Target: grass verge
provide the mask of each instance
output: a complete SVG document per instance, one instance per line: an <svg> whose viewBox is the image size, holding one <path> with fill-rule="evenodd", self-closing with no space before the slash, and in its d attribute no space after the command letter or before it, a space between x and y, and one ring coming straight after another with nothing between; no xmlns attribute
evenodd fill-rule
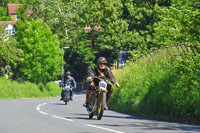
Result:
<svg viewBox="0 0 200 133"><path fill-rule="evenodd" d="M19 83L15 81L7 80L3 77L0 77L0 99L7 99L24 98L39 98L50 97L59 96L61 91L60 86L54 83L55 82L50 82L45 85L41 83L37 85L29 82L21 83Z"/></svg>
<svg viewBox="0 0 200 133"><path fill-rule="evenodd" d="M200 77L200 56L195 56L190 55L181 57L174 56L170 56L166 51L162 51L159 55L152 56L152 58L146 57L128 65L123 69L118 71L115 75L117 80L120 84L120 88L115 88L112 96L108 103L110 108L117 111L131 114L132 115L136 115L152 119L172 121L178 122L198 124L200 123Z"/></svg>

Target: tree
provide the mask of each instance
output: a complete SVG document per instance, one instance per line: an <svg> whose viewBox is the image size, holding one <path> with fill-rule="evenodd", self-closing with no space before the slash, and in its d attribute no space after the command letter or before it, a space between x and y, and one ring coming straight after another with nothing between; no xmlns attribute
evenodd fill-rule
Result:
<svg viewBox="0 0 200 133"><path fill-rule="evenodd" d="M23 54L22 61L18 64L17 69L20 73L21 74L16 76L21 77L22 77L26 80L29 80L37 83L42 82L46 83L48 81L56 79L61 73L61 69L63 57L63 53L60 48L60 44L57 36L52 34L52 33L48 26L40 19L35 19L37 20L25 21L18 21L16 38L17 38L18 43L17 44L18 47L23 50Z"/></svg>
<svg viewBox="0 0 200 133"><path fill-rule="evenodd" d="M16 40L11 36L6 35L3 31L3 30L4 29L0 29L0 75L4 74L2 70L7 66L11 67L10 68L10 72L12 72L14 68L15 68L17 64L20 60L20 59L22 52L19 48L16 47ZM1 28L1 24L0 27Z"/></svg>
<svg viewBox="0 0 200 133"><path fill-rule="evenodd" d="M7 8L2 6L1 8L0 6L0 21L11 21L12 20L9 16L8 17Z"/></svg>
<svg viewBox="0 0 200 133"><path fill-rule="evenodd" d="M58 35L60 42L61 47L65 47L66 46L70 47L69 49L65 49L65 59L66 63L65 68L66 71L69 70L73 73L73 76L78 80L82 80L86 73L87 73L88 69L92 64L93 66L94 55L95 51L91 50L91 49L88 45L84 31L84 18L81 16L84 16L85 11L88 10L89 5L87 4L87 0L86 1L72 0L63 1L59 0L36 0L33 4L33 12L32 16L35 18L40 18L45 22L47 23L53 33ZM80 66L82 66L82 69L80 69Z"/></svg>
<svg viewBox="0 0 200 133"><path fill-rule="evenodd" d="M198 44L200 41L200 35L199 37L200 31L199 32L200 26L200 17L199 8L197 8L198 4L197 3L199 2L193 2L186 0L181 0L179 1L172 1L171 6L168 8L162 8L158 7L157 9L160 14L159 16L161 20L159 22L155 23L153 27L154 27L153 42L158 46L162 46L178 44L183 44L187 42L188 43L194 45Z"/></svg>

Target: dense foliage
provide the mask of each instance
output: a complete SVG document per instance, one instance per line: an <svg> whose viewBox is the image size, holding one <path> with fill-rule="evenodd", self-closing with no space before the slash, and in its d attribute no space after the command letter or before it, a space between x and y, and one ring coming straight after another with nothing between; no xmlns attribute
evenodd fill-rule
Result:
<svg viewBox="0 0 200 133"><path fill-rule="evenodd" d="M95 64L97 57L102 56L108 57L110 66L117 58L119 50L125 49L131 51L135 51L132 53L144 53L150 49L152 49L168 45L188 43L189 44L195 45L199 43L199 26L200 28L199 0L194 1L186 0L110 0L82 0L84 1L76 0L35 0L31 1L27 0L10 0L6 1L4 0L0 2L1 7L5 9L8 3L20 3L24 5L19 12L19 19L24 20L33 21L29 18L40 19L49 26L52 33L57 35L60 43L59 47L71 47L68 49L62 49L66 52L64 58L66 63L65 66L65 71L70 70L77 80L82 80L89 68ZM84 29L85 24L90 24L92 29L94 28L95 24L100 24L102 29L97 31L91 30L87 33ZM30 17L24 14L25 10L29 8L31 4L33 12ZM5 16L4 12L0 17ZM81 65L83 69L79 69ZM23 72L19 74L23 75Z"/></svg>
<svg viewBox="0 0 200 133"><path fill-rule="evenodd" d="M16 68L18 62L20 61L22 53L22 50L17 47L16 44L16 40L15 40L10 36L6 36L4 35L4 31L2 30L0 30L0 75L6 74L11 75L12 75L11 70L6 70L7 72L6 71L5 73L5 68L9 69L14 68Z"/></svg>
<svg viewBox="0 0 200 133"><path fill-rule="evenodd" d="M199 124L200 120L200 108L197 106L200 102L200 83L199 77L200 75L200 60L199 56L188 55L187 57L182 57L172 56L167 53L169 52L163 51L162 54L151 56L153 57L138 60L137 62L126 67L122 70L116 73L117 80L121 86L118 90L116 87L114 93L109 102L109 106L113 109L119 111L150 118L163 120L174 121L182 122L187 123L187 122L192 123Z"/></svg>

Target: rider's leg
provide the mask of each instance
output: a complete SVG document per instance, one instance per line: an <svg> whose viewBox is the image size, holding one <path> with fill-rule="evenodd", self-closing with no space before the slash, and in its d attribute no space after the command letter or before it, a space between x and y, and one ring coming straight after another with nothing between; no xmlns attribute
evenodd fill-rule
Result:
<svg viewBox="0 0 200 133"><path fill-rule="evenodd" d="M83 105L85 108L87 105L87 101L89 97L89 89L87 89L86 92L86 96L85 101Z"/></svg>
<svg viewBox="0 0 200 133"><path fill-rule="evenodd" d="M87 106L87 102L90 95L91 95L90 82L88 82L87 85L86 92L86 96L85 101L83 105L85 108Z"/></svg>
<svg viewBox="0 0 200 133"><path fill-rule="evenodd" d="M64 96L64 90L62 88L61 95L61 99L59 100L63 100Z"/></svg>
<svg viewBox="0 0 200 133"><path fill-rule="evenodd" d="M107 88L108 92L106 94L106 102L104 108L105 110L109 110L108 109L107 103L111 96L113 91L113 89L112 85L108 84Z"/></svg>
<svg viewBox="0 0 200 133"><path fill-rule="evenodd" d="M70 101L73 101L72 96L73 98L73 90L70 90Z"/></svg>

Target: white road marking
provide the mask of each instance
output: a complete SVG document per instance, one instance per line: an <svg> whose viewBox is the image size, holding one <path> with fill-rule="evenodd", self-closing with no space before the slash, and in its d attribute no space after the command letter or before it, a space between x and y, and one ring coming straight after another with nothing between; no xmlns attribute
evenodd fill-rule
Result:
<svg viewBox="0 0 200 133"><path fill-rule="evenodd" d="M38 111L41 113L45 115L49 115L48 114L42 111Z"/></svg>
<svg viewBox="0 0 200 133"><path fill-rule="evenodd" d="M37 111L38 109L39 113L46 115L48 115L48 113L41 111L40 112L40 107L46 105L48 103L41 103L43 104L39 104L36 108ZM60 119L69 121L73 121L73 120L61 117L53 115L52 116L52 117ZM52 101L52 103L53 103L53 102Z"/></svg>
<svg viewBox="0 0 200 133"><path fill-rule="evenodd" d="M40 105L42 106L47 104L48 103L44 103L42 104Z"/></svg>
<svg viewBox="0 0 200 133"><path fill-rule="evenodd" d="M111 129L98 126L89 124L86 124L87 126L100 129L106 130L111 132L120 133L126 133L124 132L123 132ZM40 110L40 107L45 105L48 103L41 103L43 104L39 104L36 108L37 111L42 114L47 115L49 114ZM57 116L53 115L51 115L51 117L64 120L72 122L73 121L75 121L70 119L69 119ZM78 99L77 101L79 101ZM52 101L51 103L53 103Z"/></svg>
<svg viewBox="0 0 200 133"><path fill-rule="evenodd" d="M39 111L41 109L39 107L35 107L37 108L35 109Z"/></svg>
<svg viewBox="0 0 200 133"><path fill-rule="evenodd" d="M73 121L73 120L65 118L52 115L52 117L65 120L69 121Z"/></svg>
<svg viewBox="0 0 200 133"><path fill-rule="evenodd" d="M111 132L120 133L126 133L124 132L118 131L107 128L97 126L89 124L85 124L88 126L101 129L106 130Z"/></svg>

